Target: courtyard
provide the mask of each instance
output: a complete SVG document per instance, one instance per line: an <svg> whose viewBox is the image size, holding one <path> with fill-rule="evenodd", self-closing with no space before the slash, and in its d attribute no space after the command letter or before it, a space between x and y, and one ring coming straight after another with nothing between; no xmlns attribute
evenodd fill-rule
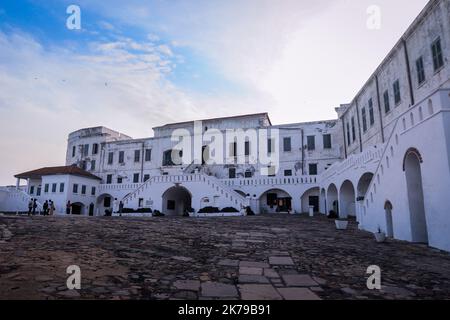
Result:
<svg viewBox="0 0 450 320"><path fill-rule="evenodd" d="M0 216L0 225L3 235L0 241L0 299L253 299L450 299L450 254L426 246L391 240L380 244L375 242L372 234L358 230L355 222L351 222L348 229L343 231L336 230L333 220L326 218L275 214L232 218L188 218L50 217ZM366 285L367 269L371 264L381 267L382 290L369 290ZM66 284L67 276L66 267L77 264L81 270L81 290L68 290Z"/></svg>

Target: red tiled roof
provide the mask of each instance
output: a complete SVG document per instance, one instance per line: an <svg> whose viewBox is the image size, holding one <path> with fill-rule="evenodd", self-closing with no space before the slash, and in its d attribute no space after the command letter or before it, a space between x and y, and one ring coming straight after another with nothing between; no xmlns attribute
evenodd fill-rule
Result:
<svg viewBox="0 0 450 320"><path fill-rule="evenodd" d="M34 178L40 178L47 175L74 175L94 179L101 180L101 178L86 171L74 165L70 166L46 167L35 170L30 171L15 175L14 177L23 179Z"/></svg>

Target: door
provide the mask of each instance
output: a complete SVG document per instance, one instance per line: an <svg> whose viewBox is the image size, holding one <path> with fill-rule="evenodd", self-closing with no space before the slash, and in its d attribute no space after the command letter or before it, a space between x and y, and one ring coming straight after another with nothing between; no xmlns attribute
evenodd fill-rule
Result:
<svg viewBox="0 0 450 320"><path fill-rule="evenodd" d="M313 206L314 208L314 212L319 212L319 197L317 196L309 196L309 206Z"/></svg>
<svg viewBox="0 0 450 320"><path fill-rule="evenodd" d="M89 207L89 216L94 216L94 205L92 202Z"/></svg>

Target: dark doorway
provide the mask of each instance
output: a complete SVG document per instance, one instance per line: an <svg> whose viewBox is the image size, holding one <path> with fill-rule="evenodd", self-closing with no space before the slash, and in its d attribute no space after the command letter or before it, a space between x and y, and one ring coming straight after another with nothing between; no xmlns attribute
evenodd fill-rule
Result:
<svg viewBox="0 0 450 320"><path fill-rule="evenodd" d="M278 204L277 211L278 212L288 212L292 211L292 199L290 198L278 198L277 201L277 206Z"/></svg>
<svg viewBox="0 0 450 320"><path fill-rule="evenodd" d="M309 206L313 206L314 208L314 212L319 212L319 197L317 196L309 196Z"/></svg>
<svg viewBox="0 0 450 320"><path fill-rule="evenodd" d="M94 216L94 205L92 202L89 206L89 216Z"/></svg>
<svg viewBox="0 0 450 320"><path fill-rule="evenodd" d="M72 214L75 215L81 215L82 213L82 205L77 203L76 204L72 204Z"/></svg>

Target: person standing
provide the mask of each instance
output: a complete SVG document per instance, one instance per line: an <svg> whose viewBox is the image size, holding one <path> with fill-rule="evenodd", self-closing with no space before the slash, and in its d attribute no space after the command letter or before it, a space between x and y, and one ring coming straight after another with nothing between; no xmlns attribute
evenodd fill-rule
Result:
<svg viewBox="0 0 450 320"><path fill-rule="evenodd" d="M43 214L44 216L48 214L48 210L49 204L47 200L46 200L44 204L43 205Z"/></svg>
<svg viewBox="0 0 450 320"><path fill-rule="evenodd" d="M68 216L71 212L71 202L69 201L67 201L66 208L66 214L68 214Z"/></svg>
<svg viewBox="0 0 450 320"><path fill-rule="evenodd" d="M33 200L33 204L32 215L35 215L36 214L37 202L36 198L34 199Z"/></svg>
<svg viewBox="0 0 450 320"><path fill-rule="evenodd" d="M122 216L122 212L123 212L124 205L122 201L120 201L119 204L119 216Z"/></svg>
<svg viewBox="0 0 450 320"><path fill-rule="evenodd" d="M54 214L54 210L55 210L54 204L52 200L50 200L49 203L49 215L53 216L52 215Z"/></svg>
<svg viewBox="0 0 450 320"><path fill-rule="evenodd" d="M28 216L30 216L32 212L33 206L33 199L32 197L28 203Z"/></svg>

